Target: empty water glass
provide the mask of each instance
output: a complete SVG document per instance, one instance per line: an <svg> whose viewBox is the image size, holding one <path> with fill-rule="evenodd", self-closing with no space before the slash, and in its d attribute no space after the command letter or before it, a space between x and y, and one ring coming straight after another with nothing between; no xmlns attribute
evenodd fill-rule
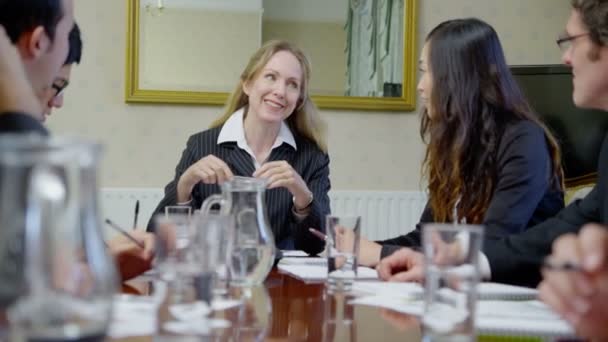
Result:
<svg viewBox="0 0 608 342"><path fill-rule="evenodd" d="M350 291L353 283L357 275L357 257L359 248L360 234L360 228L361 216L337 216L329 215L326 217L327 241L327 256L328 274L327 283L329 291Z"/></svg>
<svg viewBox="0 0 608 342"><path fill-rule="evenodd" d="M234 233L234 220L233 216L219 213L219 211L211 211L206 214L195 215L195 225L197 233L196 243L198 247L207 251L208 263L214 274L213 294L220 297L226 295L228 291L229 279L229 273L227 265L232 246Z"/></svg>
<svg viewBox="0 0 608 342"><path fill-rule="evenodd" d="M191 216L182 214L172 214L170 215L158 215L155 217L156 235L156 266L159 272L161 279L168 281L174 280L180 277L192 277L200 273L202 270L200 250L193 248L191 243L194 238L194 231L191 220Z"/></svg>
<svg viewBox="0 0 608 342"><path fill-rule="evenodd" d="M483 232L483 227L479 226L459 224L428 224L423 227L423 246L425 257L425 307L422 320L423 326L424 341L475 341L475 327L474 323L477 294L477 286L480 275L478 263L478 257L482 242Z"/></svg>

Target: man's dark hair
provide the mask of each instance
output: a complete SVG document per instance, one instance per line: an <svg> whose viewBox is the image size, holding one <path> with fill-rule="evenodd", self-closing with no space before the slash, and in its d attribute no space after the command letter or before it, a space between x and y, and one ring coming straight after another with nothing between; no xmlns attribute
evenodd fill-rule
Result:
<svg viewBox="0 0 608 342"><path fill-rule="evenodd" d="M82 47L83 43L82 42L80 30L77 24L75 23L69 34L69 50L68 55L65 61L64 65L79 64L81 60L82 51Z"/></svg>
<svg viewBox="0 0 608 342"><path fill-rule="evenodd" d="M39 26L43 26L51 41L55 36L56 27L58 23L64 15L64 11L61 0L0 0L0 25L4 26L7 33L13 43L17 41L22 34L29 32Z"/></svg>
<svg viewBox="0 0 608 342"><path fill-rule="evenodd" d="M591 40L596 44L602 46L608 46L608 1L604 0L571 0L571 4L573 9L577 10L580 14L583 22L588 29Z"/></svg>

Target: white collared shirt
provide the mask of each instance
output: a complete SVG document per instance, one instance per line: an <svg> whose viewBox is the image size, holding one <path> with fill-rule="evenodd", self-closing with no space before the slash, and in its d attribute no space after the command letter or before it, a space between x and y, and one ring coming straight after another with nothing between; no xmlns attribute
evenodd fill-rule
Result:
<svg viewBox="0 0 608 342"><path fill-rule="evenodd" d="M241 108L232 114L224 124L218 136L217 143L218 145L225 142L236 142L238 147L247 152L252 158L256 170L262 166L257 160L252 150L246 141L244 129L244 114L245 108ZM297 146L293 134L286 123L282 122L278 135L270 150L277 148L285 142L297 150Z"/></svg>

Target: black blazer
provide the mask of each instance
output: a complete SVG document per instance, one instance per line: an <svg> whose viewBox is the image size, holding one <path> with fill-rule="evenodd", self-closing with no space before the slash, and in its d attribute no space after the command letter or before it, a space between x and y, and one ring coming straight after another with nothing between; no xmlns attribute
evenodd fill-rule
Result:
<svg viewBox="0 0 608 342"><path fill-rule="evenodd" d="M0 133L38 133L44 135L48 135L48 131L39 121L32 117L32 116L20 113L7 112L5 113L0 113Z"/></svg>
<svg viewBox="0 0 608 342"><path fill-rule="evenodd" d="M483 249L484 253L487 257L490 264L492 281L535 287L541 281L541 276L538 261L551 253L553 241L562 234L571 233L578 233L582 225L593 222L597 223L608 224L608 136L605 136L599 158L598 171L598 182L591 192L583 199L575 201L561 211L555 216L533 227L521 234L498 238L489 237L485 239Z"/></svg>
<svg viewBox="0 0 608 342"><path fill-rule="evenodd" d="M551 158L542 128L530 121L524 120L518 120L506 126L504 133L500 140L497 153L498 170L496 187L484 218L485 234L497 238L523 232L530 227L558 213L564 207L563 193L556 182L552 182L552 169ZM423 223L433 222L433 214L428 203L414 231L396 238L377 242L383 245L380 257L385 257L402 247L421 247L421 227Z"/></svg>
<svg viewBox="0 0 608 342"><path fill-rule="evenodd" d="M284 249L296 249L305 251L311 254L316 254L322 251L325 243L313 235L307 230L311 227L316 227L323 231L325 217L330 211L328 192L330 188L329 171L329 157L312 142L307 139L294 134L297 150L285 143L271 151L268 161L286 160L307 184L314 197L309 215L301 221L296 220L292 212L293 203L291 194L284 188L267 189L265 198L268 217L277 247ZM163 212L165 206L176 204L177 188L178 180L188 167L207 155L212 154L226 162L235 176L251 176L255 170L254 164L250 155L245 151L237 147L236 143L232 142L217 144L217 139L222 127L217 127L195 134L189 138L185 149L175 171L175 178L165 188L165 195L154 212L154 214ZM217 184L208 185L201 182L193 189L191 207L198 209L202 203L209 195L222 192ZM153 230L152 218L148 224L148 231Z"/></svg>

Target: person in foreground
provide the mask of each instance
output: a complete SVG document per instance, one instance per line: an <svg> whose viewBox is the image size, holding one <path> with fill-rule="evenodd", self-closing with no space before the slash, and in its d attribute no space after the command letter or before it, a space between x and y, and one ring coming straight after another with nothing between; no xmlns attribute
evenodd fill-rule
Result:
<svg viewBox="0 0 608 342"><path fill-rule="evenodd" d="M608 327L606 323L608 301L608 135L604 141L599 157L597 184L588 196L571 204L555 216L523 233L500 238L489 237L484 240L481 268L484 278L499 282L536 286L541 280L540 260L548 256L551 263L564 262L577 266L580 270L570 271L542 269L542 281L539 286L540 298L570 322L582 337L600 340L608 339ZM566 33L557 41L563 51L562 62L572 67L573 81L573 100L576 106L608 111L608 3L604 0L571 0L572 10L566 26ZM423 279L424 260L420 253L405 249L399 251L379 264L378 271L382 279L410 281ZM449 248L458 251L458 244Z"/></svg>
<svg viewBox="0 0 608 342"><path fill-rule="evenodd" d="M54 79L61 76L60 67L69 63L71 56L80 55L80 44L76 44L75 32L76 28L73 17L73 2L69 0L22 0L18 1L0 0L0 76L0 133L33 133L48 134L47 130L40 122L44 120L43 108L53 103L53 98L57 92L52 85ZM153 256L154 236L144 232L133 232L134 237L146 247L143 249L119 236L108 241L109 251L116 258L122 280L130 279L150 268Z"/></svg>
<svg viewBox="0 0 608 342"><path fill-rule="evenodd" d="M236 175L267 179L266 207L277 247L281 249L299 249L315 255L323 250L324 243L309 232L309 227L323 227L323 220L329 212L329 161L325 139L325 127L308 93L311 69L309 61L301 50L286 41L268 41L251 58L230 98L224 114L212 124L211 128L190 137L175 171L175 178L165 188L165 194L154 213L161 213L167 205L186 204L198 209L209 195L220 192L219 185ZM154 230L152 218L147 229Z"/></svg>
<svg viewBox="0 0 608 342"><path fill-rule="evenodd" d="M554 215L563 208L562 174L559 148L554 137L531 109L511 74L505 59L498 36L492 27L479 19L456 19L441 23L430 32L423 47L419 64L421 74L418 90L424 105L420 133L427 144L423 173L428 180L429 201L415 230L406 235L382 241L374 242L362 238L360 244L359 263L368 266L376 266L380 259L386 257L402 247L418 248L421 244L422 224L430 222L462 222L485 225L487 234L497 237L520 233Z"/></svg>

